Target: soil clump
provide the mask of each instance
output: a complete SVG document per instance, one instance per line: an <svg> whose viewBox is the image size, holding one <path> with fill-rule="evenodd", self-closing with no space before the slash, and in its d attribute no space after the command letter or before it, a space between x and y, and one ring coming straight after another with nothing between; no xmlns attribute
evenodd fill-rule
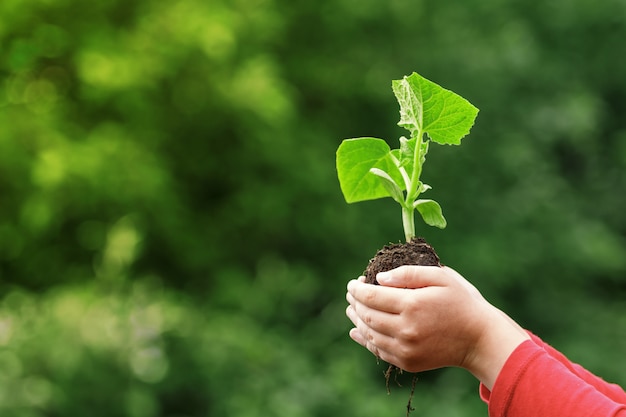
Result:
<svg viewBox="0 0 626 417"><path fill-rule="evenodd" d="M410 242L402 243L397 243L388 245L379 250L374 257L370 261L364 273L367 283L371 283L377 285L376 276L378 273L394 269L403 265L442 266L439 257L432 246L420 237L415 237Z"/></svg>

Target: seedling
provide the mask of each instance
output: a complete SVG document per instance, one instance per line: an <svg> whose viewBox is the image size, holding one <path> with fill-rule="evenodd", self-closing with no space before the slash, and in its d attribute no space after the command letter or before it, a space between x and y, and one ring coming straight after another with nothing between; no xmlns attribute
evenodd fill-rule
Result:
<svg viewBox="0 0 626 417"><path fill-rule="evenodd" d="M408 243L415 237L415 210L418 211L426 224L440 228L445 228L447 223L440 206L436 201L429 199L419 199L420 195L432 188L420 180L430 141L440 144L461 145L461 139L467 135L473 125L479 110L464 98L415 73L392 82L392 88L400 106L400 120L397 124L410 132L410 137L400 136L398 149L391 149L385 140L368 137L346 139L340 144L336 156L337 171L341 189L346 202L351 203L389 197L401 205L405 238Z"/></svg>

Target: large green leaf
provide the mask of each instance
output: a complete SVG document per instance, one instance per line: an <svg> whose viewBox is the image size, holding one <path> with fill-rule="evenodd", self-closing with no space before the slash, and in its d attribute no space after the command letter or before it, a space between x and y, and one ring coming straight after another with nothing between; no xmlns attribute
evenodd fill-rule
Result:
<svg viewBox="0 0 626 417"><path fill-rule="evenodd" d="M479 110L468 101L457 94L440 86L416 73L399 80L392 81L392 87L400 106L400 118L399 125L409 130L413 136L417 132L426 133L431 140L440 144L450 144L459 145L463 137L467 135L473 125Z"/></svg>
<svg viewBox="0 0 626 417"><path fill-rule="evenodd" d="M386 172L401 190L405 189L402 177L391 156L391 151L389 146L384 140L375 138L355 138L343 140L337 151L336 158L337 171L341 189L345 199L349 203L375 199L392 196L380 176L371 172L372 167Z"/></svg>

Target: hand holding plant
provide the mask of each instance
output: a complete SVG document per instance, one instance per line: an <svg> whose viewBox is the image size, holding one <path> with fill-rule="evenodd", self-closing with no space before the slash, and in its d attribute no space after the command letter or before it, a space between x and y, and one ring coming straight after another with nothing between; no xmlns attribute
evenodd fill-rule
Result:
<svg viewBox="0 0 626 417"><path fill-rule="evenodd" d="M376 277L380 272L389 271L405 265L424 265L440 267L439 257L435 251L424 239L416 238L414 215L416 209L428 225L445 228L446 222L440 206L435 200L418 198L431 187L420 180L430 141L440 144L460 145L461 139L468 134L478 113L478 109L462 97L432 82L415 73L392 82L392 88L400 106L400 120L397 124L410 132L409 138L401 136L398 149L393 149L382 139L365 137L344 140L338 148L336 156L337 173L345 200L349 203L388 197L400 204L406 243L385 246L370 261L364 273L364 283L378 284ZM358 314L354 309L358 300L356 293L350 292L348 301L354 306L347 312L361 333L353 332L352 336L359 342L367 346L368 338L373 337L377 329L369 327L358 321ZM421 370L436 365L422 363L419 357L400 358L384 354L381 358L390 360L409 369ZM388 388L391 373L399 369L391 364L385 374ZM384 339L373 351L383 353ZM396 324L406 330L410 330L410 324L400 322ZM381 330L394 323L380 321ZM410 398L407 407L407 416L412 409ZM415 294L405 293L409 298ZM375 291L371 288L363 291ZM414 376L413 388L416 380Z"/></svg>

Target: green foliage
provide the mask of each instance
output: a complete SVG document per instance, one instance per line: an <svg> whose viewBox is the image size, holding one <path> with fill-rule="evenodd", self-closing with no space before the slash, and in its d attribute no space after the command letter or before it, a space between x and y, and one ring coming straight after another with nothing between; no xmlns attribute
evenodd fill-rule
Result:
<svg viewBox="0 0 626 417"><path fill-rule="evenodd" d="M445 228L446 222L439 204L433 200L418 199L419 195L432 187L421 182L420 178L428 150L429 141L423 138L426 134L434 143L460 145L462 138L468 134L478 113L478 109L462 97L428 80L416 73L392 82L393 91L400 105L400 120L397 124L410 131L410 139L401 136L399 149L392 151L384 140L372 138L345 139L337 150L336 162L339 181L345 199L349 203L386 197L392 197L402 208L402 215L405 237L407 242L415 237L414 214L416 208L428 225Z"/></svg>
<svg viewBox="0 0 626 417"><path fill-rule="evenodd" d="M397 137L395 103L386 83L415 69L473 101L481 110L481 118L462 150L441 146L429 155L428 179L437 183L432 195L446 208L447 230L423 230L445 262L466 275L498 306L585 365L610 380L626 384L623 360L623 301L626 296L626 176L626 80L626 61L618 57L626 34L624 2L582 0L528 3L469 0L460 2L233 0L134 1L4 0L0 2L0 405L0 415L14 417L59 416L133 417L401 415L408 395L406 386L385 394L383 365L347 338L348 320L344 318L346 280L358 276L379 246L401 238L394 208L379 200L352 207L343 203L334 170L337 137ZM414 402L421 416L485 416L473 378L457 370L421 374Z"/></svg>
<svg viewBox="0 0 626 417"><path fill-rule="evenodd" d="M398 202L402 202L402 195L398 184L404 185L403 177L392 156L390 148L384 140L375 138L356 138L344 140L337 150L337 170L342 191L347 202L350 203L392 196ZM393 184L391 190L385 186L389 183ZM377 175L374 170L379 170ZM387 181L382 180L386 177Z"/></svg>
<svg viewBox="0 0 626 417"><path fill-rule="evenodd" d="M478 109L466 100L453 92L445 89L417 74L413 74L392 82L393 91L400 105L400 112L401 118L398 125L410 131L412 139L421 139L421 134L427 134L432 141L441 144L447 144L460 145L462 138L468 134L478 113ZM402 155L410 160L413 155Z"/></svg>

